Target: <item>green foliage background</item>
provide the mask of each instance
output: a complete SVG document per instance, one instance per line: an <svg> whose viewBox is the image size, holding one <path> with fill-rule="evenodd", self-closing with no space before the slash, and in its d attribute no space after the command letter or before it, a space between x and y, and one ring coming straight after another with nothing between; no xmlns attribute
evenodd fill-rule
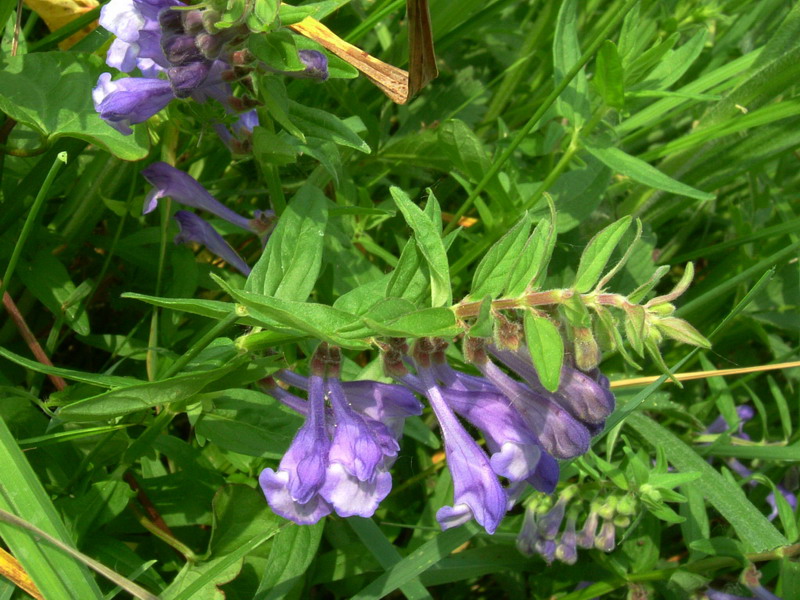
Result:
<svg viewBox="0 0 800 600"><path fill-rule="evenodd" d="M661 346L665 364L684 372L799 361L800 253L797 152L800 147L800 4L783 0L431 1L431 13L441 76L407 106L396 106L340 60L327 83L256 76L255 91L263 107L250 156L233 156L215 139L209 106L177 102L127 138L97 118L90 99L110 35L100 29L64 52L25 8L19 55L10 57L16 3L0 3L3 34L0 86L6 153L1 155L0 265L20 257L5 286L20 314L0 323L0 506L165 599L323 597L492 598L691 597L711 585L736 591L742 568L755 562L765 585L786 599L800 597L797 512L779 502L779 518L769 522L766 496L775 484L798 487L798 368L732 378L618 389L618 411L590 454L565 467L562 481L580 481L588 494L631 493L643 505L614 552L586 551L574 567L523 556L513 547L523 514L513 510L493 537L470 525L440 533L433 514L453 493L429 415L410 421L394 473L395 489L372 520L331 518L311 528L287 523L271 513L255 483L260 469L277 464L301 420L253 385L286 362L301 366L317 340L334 335L332 306L355 313L401 263L402 296L418 313L398 325L392 312L368 314L386 330L456 333L448 306L469 295L478 302L486 295L475 269L488 250L523 218L532 226L550 215L546 194L554 200L558 236L543 289L572 286L584 246L602 228L627 216L641 219L643 236L608 287L627 295L663 265L670 265L655 291L663 294L679 281L686 261L694 261L696 276L677 311L713 342L713 349L694 352L668 341ZM251 280L221 266L202 248L173 245L169 204L145 218L140 212L148 186L138 172L160 158L191 174L220 199L243 214L273 206L284 219L286 240L314 238L314 243L268 247ZM408 56L402 0L301 2L341 37L396 65ZM73 557L15 525L2 523L1 537L47 598L96 598L113 595L112 585ZM375 352L356 334L330 339L349 347L346 377L381 377ZM747 443L730 435L702 436L704 428L721 413L733 425L738 404L756 408ZM252 265L263 254L259 242L212 221ZM640 375L618 353L608 353L601 367L613 382ZM18 325L23 320L56 367L35 361ZM731 457L748 464L763 485L751 486L727 467ZM252 49L274 59L286 31L269 33L273 46ZM426 261L401 261L412 234ZM0 577L0 599L23 596ZM659 364L636 357L645 374L660 374ZM618 260L634 239L632 227L613 256ZM268 332L250 332L267 321L281 325ZM250 317L234 313L233 301L247 305ZM256 292L277 298L266 304L246 295ZM50 376L64 377L70 385L58 391ZM456 228L460 216L475 218L470 227Z"/></svg>

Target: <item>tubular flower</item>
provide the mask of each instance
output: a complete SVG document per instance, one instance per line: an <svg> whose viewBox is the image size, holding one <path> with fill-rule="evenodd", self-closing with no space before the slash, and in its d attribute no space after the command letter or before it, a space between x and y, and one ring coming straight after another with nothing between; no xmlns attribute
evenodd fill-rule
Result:
<svg viewBox="0 0 800 600"><path fill-rule="evenodd" d="M132 133L130 125L143 122L164 108L173 99L191 97L200 102L212 97L226 104L231 96L230 86L223 80L222 72L231 69L226 61L209 58L205 53L198 25L200 12L171 10L186 5L178 0L112 0L102 8L99 23L117 36L106 55L106 64L128 74L138 68L143 76L111 81L108 73L102 74L93 93L95 108L103 119L126 136ZM236 33L225 32L218 35L227 41Z"/></svg>
<svg viewBox="0 0 800 600"><path fill-rule="evenodd" d="M147 214L155 210L159 199L166 197L171 197L176 201L189 207L202 209L239 227L255 234L262 236L272 230L275 214L273 210L257 211L254 219L248 219L223 205L215 198L198 182L194 178L164 162L157 162L150 165L142 171L142 175L154 186L145 199L143 213Z"/></svg>
<svg viewBox="0 0 800 600"><path fill-rule="evenodd" d="M440 425L449 469L452 476L454 488L454 505L441 507L435 515L441 527L447 529L464 523L473 518L490 533L494 532L505 514L508 506L508 496L499 481L488 456L462 426L445 397L448 393L439 385L430 356L438 348L429 340L424 338L416 342L413 357L417 372L416 377L411 375L403 368L388 363L391 373L410 387L424 393L428 400ZM487 396L485 400L489 406L498 404Z"/></svg>
<svg viewBox="0 0 800 600"><path fill-rule="evenodd" d="M181 210L176 212L174 216L180 227L180 232L175 238L176 243L196 242L205 246L212 252L230 264L246 276L250 274L250 268L234 249L216 231L210 224L197 215L188 211Z"/></svg>
<svg viewBox="0 0 800 600"><path fill-rule="evenodd" d="M308 391L308 401L303 400L268 380L266 391L291 408L306 416L306 422L298 433L276 471L268 468L261 473L260 482L268 502L275 512L299 524L313 523L333 511L340 516L371 516L392 488L389 470L399 452L398 431L372 416L389 416L402 420L411 415L421 413L421 407L411 393L399 386L370 381L340 382L338 375L338 351L322 344L312 360L310 377L306 378L287 371L280 372L277 377L288 384ZM316 452L319 468L302 474L296 467L298 455L304 456ZM296 490L300 480L307 481L303 489L312 491L301 496ZM317 434L312 437L306 431L314 427ZM324 426L320 429L318 423L320 419Z"/></svg>

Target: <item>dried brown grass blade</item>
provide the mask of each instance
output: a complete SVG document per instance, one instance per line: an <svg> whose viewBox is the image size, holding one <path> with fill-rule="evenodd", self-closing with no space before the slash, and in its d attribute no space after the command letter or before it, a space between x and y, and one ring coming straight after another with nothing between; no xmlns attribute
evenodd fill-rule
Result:
<svg viewBox="0 0 800 600"><path fill-rule="evenodd" d="M407 13L409 25L409 72L384 62L374 57L340 38L323 24L312 17L307 17L301 21L289 26L294 31L317 42L327 49L359 70L394 102L398 104L405 104L428 83L439 75L436 64L429 10L428 0L407 0Z"/></svg>
<svg viewBox="0 0 800 600"><path fill-rule="evenodd" d="M37 600L44 600L34 583L16 558L2 548L0 548L0 574L31 596Z"/></svg>

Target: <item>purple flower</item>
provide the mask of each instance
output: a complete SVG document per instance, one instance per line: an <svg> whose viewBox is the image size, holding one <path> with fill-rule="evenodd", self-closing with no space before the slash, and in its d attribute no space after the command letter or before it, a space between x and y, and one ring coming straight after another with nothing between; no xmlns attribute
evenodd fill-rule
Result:
<svg viewBox="0 0 800 600"><path fill-rule="evenodd" d="M609 388L609 380L597 371L595 378L565 364L562 368L558 390L551 396L574 417L587 425L602 424L614 409L615 399ZM515 351L489 346L490 352L518 374L537 394L552 395L541 384L527 350L519 349Z"/></svg>
<svg viewBox="0 0 800 600"><path fill-rule="evenodd" d="M273 225L274 212L270 210L256 211L255 219L248 219L231 210L219 202L199 183L191 176L163 162L156 162L144 169L142 174L154 187L145 199L143 213L147 214L155 210L159 199L167 196L184 205L204 210L241 228L261 236L270 231Z"/></svg>
<svg viewBox="0 0 800 600"><path fill-rule="evenodd" d="M545 450L555 458L568 459L585 453L589 449L590 434L586 427L574 417L549 395L536 393L530 387L509 377L486 357L484 362L476 361L476 365L486 378L497 387L522 416L526 423L536 435Z"/></svg>
<svg viewBox="0 0 800 600"><path fill-rule="evenodd" d="M461 425L447 401L431 367L431 354L434 349L429 339L417 340L414 351L414 360L417 370L417 378L409 375L400 376L401 381L407 380L414 386L424 391L441 427L447 461L454 485L454 505L441 507L435 516L443 530L460 525L473 518L490 534L495 531L507 510L508 498L493 469L489 458Z"/></svg>
<svg viewBox="0 0 800 600"><path fill-rule="evenodd" d="M369 381L342 383L338 378L338 352L323 343L312 358L312 374L309 379L285 370L277 374L278 378L293 386L308 390L308 402L277 386L273 381L267 381L267 392L300 413L308 416L305 428L311 419L311 413L322 409L325 443L301 437L302 428L286 455L291 455L296 444L304 445L318 453L325 470L321 482L310 476L315 492L310 499L301 499L292 493L290 469L283 475L285 455L277 472L266 468L260 480L268 501L277 513L298 523L314 522L332 511L343 517L354 516L370 517L392 488L389 470L399 451L398 432L372 416L391 415L398 420L421 412L421 407L409 392L398 386ZM328 513L317 509L309 512L317 520L307 521L306 510L296 507L298 503L304 505L312 500L327 508Z"/></svg>
<svg viewBox="0 0 800 600"><path fill-rule="evenodd" d="M250 268L238 254L216 231L212 226L199 216L188 211L178 210L174 216L180 227L180 232L175 238L176 243L196 242L205 246L212 252L230 264L246 276L250 274Z"/></svg>
<svg viewBox="0 0 800 600"><path fill-rule="evenodd" d="M300 60L306 67L303 73L310 78L315 78L323 81L327 80L329 75L328 70L328 60L326 55L321 52L314 50L299 50L298 55Z"/></svg>
<svg viewBox="0 0 800 600"><path fill-rule="evenodd" d="M162 109L173 99L191 97L200 102L212 97L221 101L230 112L233 108L230 102L231 92L221 73L230 68L226 62L207 58L197 43L199 11L176 11L171 8L187 6L177 0L111 0L101 11L100 24L117 36L109 49L106 59L108 65L128 73L138 68L144 76L110 82L110 74L102 74L94 93L95 105L101 117L125 135L131 133L130 125L142 122ZM223 37L234 35L230 32L219 34ZM108 89L111 82L116 88Z"/></svg>
<svg viewBox="0 0 800 600"><path fill-rule="evenodd" d="M106 60L107 64L124 72L130 72L140 65L141 60L151 61L144 64L145 69L152 69L152 62L166 69L168 63L160 46L161 28L158 14L175 6L186 6L177 0L112 0L102 8L99 20L100 25L117 36L109 49Z"/></svg>
<svg viewBox="0 0 800 600"><path fill-rule="evenodd" d="M140 78L124 78L112 82L110 73L102 73L92 93L95 107L101 118L121 133L128 135L132 133L130 125L143 122L163 109L175 97L170 84L167 80Z"/></svg>
<svg viewBox="0 0 800 600"><path fill-rule="evenodd" d="M332 506L320 493L326 478L328 465L327 457L330 447L330 441L326 429L324 390L324 382L321 376L312 376L310 384L307 418L284 455L277 471L269 468L263 470L259 478L259 482L270 505L276 513L299 524L313 524L332 512Z"/></svg>
<svg viewBox="0 0 800 600"><path fill-rule="evenodd" d="M258 112L254 109L240 114L235 122L229 128L220 123L215 124L214 128L220 138L233 154L245 154L251 152L252 142L252 136L254 128L259 125Z"/></svg>

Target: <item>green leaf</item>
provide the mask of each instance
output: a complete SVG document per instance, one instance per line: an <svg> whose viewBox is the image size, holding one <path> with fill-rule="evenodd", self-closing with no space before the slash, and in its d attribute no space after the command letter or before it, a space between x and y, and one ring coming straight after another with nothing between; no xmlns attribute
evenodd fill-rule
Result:
<svg viewBox="0 0 800 600"><path fill-rule="evenodd" d="M596 70L594 82L604 102L609 106L616 109L622 109L624 105L624 70L615 44L609 40L605 40L599 50L596 61Z"/></svg>
<svg viewBox="0 0 800 600"><path fill-rule="evenodd" d="M403 191L396 187L391 187L390 191L395 203L403 215L407 223L415 233L416 244L426 261L430 270L431 302L434 307L452 304L452 294L447 256L445 247L435 225L430 220L421 209L417 207Z"/></svg>
<svg viewBox="0 0 800 600"><path fill-rule="evenodd" d="M583 252L573 286L577 293L586 293L596 284L614 250L629 227L631 220L631 216L626 216L598 232L590 241Z"/></svg>
<svg viewBox="0 0 800 600"><path fill-rule="evenodd" d="M655 67L647 76L645 80L633 86L635 90L646 89L662 90L668 88L685 74L701 53L708 38L708 31L705 27L701 27L688 41L677 49L668 51Z"/></svg>
<svg viewBox="0 0 800 600"><path fill-rule="evenodd" d="M135 378L101 374L88 373L75 370L45 365L37 361L33 361L18 355L4 348L0 347L0 356L8 360L35 372L42 373L49 375L56 375L66 379L106 388L112 388L128 386L141 382Z"/></svg>
<svg viewBox="0 0 800 600"><path fill-rule="evenodd" d="M512 268L519 261L521 252L527 241L531 226L527 213L522 219L490 248L475 270L469 297L473 299L479 299L489 295L493 299L499 297L504 291Z"/></svg>
<svg viewBox="0 0 800 600"><path fill-rule="evenodd" d="M571 68L579 62L581 55L580 47L577 35L578 27L577 9L579 5L578 0L566 0L561 4L556 23L553 45L554 75L555 85L559 84ZM580 128L589 116L588 88L584 69L581 70L557 99L556 107L559 113L567 118L573 127Z"/></svg>
<svg viewBox="0 0 800 600"><path fill-rule="evenodd" d="M530 311L526 311L524 317L524 328L526 341L534 366L542 384L547 390L554 392L558 389L564 356L564 342L556 325L546 317L539 316Z"/></svg>
<svg viewBox="0 0 800 600"><path fill-rule="evenodd" d="M98 56L68 52L44 52L14 56L6 56L0 65L0 111L41 135L45 144L50 145L61 137L75 137L97 145L124 160L139 160L147 156L149 145L146 127L137 127L133 135L125 136L114 129L100 118L93 106L92 93L101 72L108 69Z"/></svg>
<svg viewBox="0 0 800 600"><path fill-rule="evenodd" d="M278 600L286 597L303 582L302 577L315 557L321 540L325 522L324 520L312 525L298 525L291 523L281 529L274 538L267 562L267 567L264 572L253 600ZM348 522L359 518L351 517Z"/></svg>
<svg viewBox="0 0 800 600"><path fill-rule="evenodd" d="M334 142L338 145L352 148L368 154L372 152L370 148L345 121L326 111L314 108L289 100L288 109L288 114L294 124L308 136Z"/></svg>
<svg viewBox="0 0 800 600"><path fill-rule="evenodd" d="M219 490L213 501L213 514L214 518L209 559L198 563L187 563L171 585L162 594L163 600L223 600L224 596L217 586L231 581L240 572L244 557L274 536L279 529L281 520L268 507L261 492L244 485L229 485Z"/></svg>
<svg viewBox="0 0 800 600"><path fill-rule="evenodd" d="M471 182L476 183L480 181L491 166L491 160L482 143L474 131L463 122L457 119L451 119L440 125L437 132L442 149L454 165L468 176ZM486 186L487 194L493 202L497 202L497 208L509 212L514 212L514 205L506 190L501 184L499 179L496 175Z"/></svg>
<svg viewBox="0 0 800 600"><path fill-rule="evenodd" d="M471 538L478 532L478 526L470 521L462 526L436 534L434 538L416 549L402 560L391 567L382 575L373 581L358 593L352 596L352 600L372 600L386 596L395 590L411 581L432 565L437 563Z"/></svg>
<svg viewBox="0 0 800 600"><path fill-rule="evenodd" d="M20 260L17 273L30 291L57 317L64 316L67 324L79 335L88 335L90 331L88 315L79 302L72 301L76 292L76 287L72 281L66 268L52 253L48 248L38 252L30 263Z"/></svg>
<svg viewBox="0 0 800 600"><path fill-rule="evenodd" d="M749 552L765 552L788 544L787 540L746 497L740 488L726 479L693 450L668 430L646 416L636 413L628 416L626 423L635 429L642 437L644 441L663 448L670 463L681 472L698 471L701 476L691 484L700 489L705 497L733 527Z"/></svg>
<svg viewBox="0 0 800 600"><path fill-rule="evenodd" d="M416 238L412 235L404 247L397 265L393 271L386 289L386 296L404 298L415 303L421 302L425 293L429 287L429 280L421 251L416 243Z"/></svg>
<svg viewBox="0 0 800 600"><path fill-rule="evenodd" d="M519 297L529 289L539 289L543 280L555 245L556 235L552 220L545 217L541 219L519 254L518 258L510 272L503 296L514 297Z"/></svg>
<svg viewBox="0 0 800 600"><path fill-rule="evenodd" d="M352 338L369 336L369 332L344 337L339 335L339 331L359 322L359 317L327 305L280 299L231 288L218 279L218 281L228 293L247 308L250 315L262 326L281 331L287 328L333 344L358 349L370 347L367 343Z"/></svg>
<svg viewBox="0 0 800 600"><path fill-rule="evenodd" d="M299 416L269 396L252 390L234 389L202 394L201 399L205 408L195 425L197 433L221 448L249 456L278 459L283 455L302 422Z"/></svg>
<svg viewBox="0 0 800 600"><path fill-rule="evenodd" d="M244 356L222 367L205 371L188 373L160 381L142 383L116 389L91 397L75 401L61 408L57 414L62 420L82 422L107 419L158 406L173 404L189 399L209 385L248 362Z"/></svg>
<svg viewBox="0 0 800 600"><path fill-rule="evenodd" d="M435 307L416 311L385 323L381 323L369 318L364 318L364 322L376 332L382 335L397 337L453 337L460 332L455 315L449 308L441 307Z"/></svg>
<svg viewBox="0 0 800 600"><path fill-rule="evenodd" d="M327 221L327 205L328 201L319 188L306 184L296 193L279 219L278 224L270 237L265 249L248 278L245 290L287 300L304 301L313 289L322 263L323 244Z"/></svg>
<svg viewBox="0 0 800 600"><path fill-rule="evenodd" d="M101 599L102 595L89 572L82 564L51 545L42 541L28 532L6 523L0 523L0 535L13 555L17 558L45 598L72 598ZM73 545L67 529L26 457L15 441L4 420L0 416L0 455L2 459L2 476L0 480L0 507L48 533L69 546Z"/></svg>
<svg viewBox="0 0 800 600"><path fill-rule="evenodd" d="M703 192L680 182L672 178L640 159L630 155L618 148L607 146L595 146L587 142L585 146L587 151L610 168L615 171L645 185L674 194L705 201L711 200L715 198L714 194Z"/></svg>

